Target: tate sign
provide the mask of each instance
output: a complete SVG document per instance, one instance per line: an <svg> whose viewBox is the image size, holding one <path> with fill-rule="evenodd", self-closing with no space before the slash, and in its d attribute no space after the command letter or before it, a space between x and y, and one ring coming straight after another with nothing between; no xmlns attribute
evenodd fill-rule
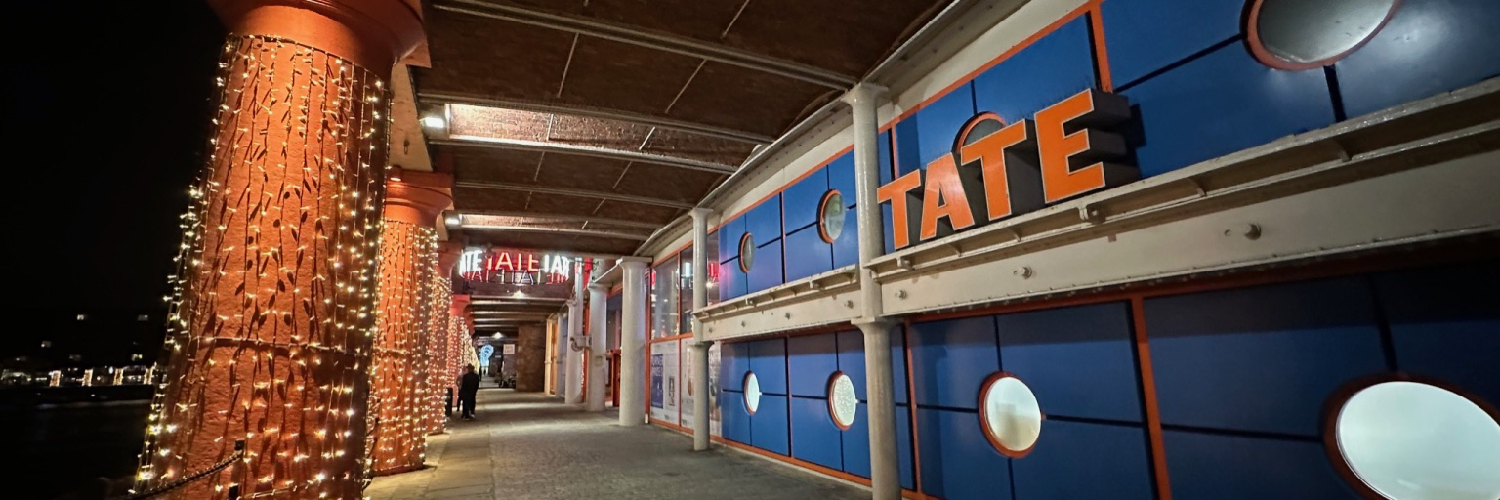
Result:
<svg viewBox="0 0 1500 500"><path fill-rule="evenodd" d="M1129 106L1125 98L1089 89L1038 111L1032 119L1022 119L1009 123L993 112L981 112L967 121L954 139L952 151L928 162L926 168L909 172L877 190L878 201L892 206L894 247L903 248L912 244L915 231L917 243L1035 210L1078 195L1131 182L1139 177L1137 168L1115 162L1127 155L1123 137L1103 130L1129 119Z"/></svg>

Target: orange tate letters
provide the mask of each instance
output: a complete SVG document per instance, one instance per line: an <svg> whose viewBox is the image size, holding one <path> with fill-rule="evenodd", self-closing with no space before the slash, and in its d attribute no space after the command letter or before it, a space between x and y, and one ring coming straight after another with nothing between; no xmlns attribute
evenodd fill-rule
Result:
<svg viewBox="0 0 1500 500"><path fill-rule="evenodd" d="M905 193L922 185L922 171L912 171L877 189L877 201L881 203L890 201L892 206L893 240L895 248L902 248L910 244L909 229L907 225L908 215L907 199Z"/></svg>
<svg viewBox="0 0 1500 500"><path fill-rule="evenodd" d="M1028 140L1025 120L1021 120L978 140L971 144L960 147L960 162L965 165L980 160L988 217L991 221L1011 215L1012 209L1009 193L1009 181L1006 174L1005 149ZM960 137L961 142L966 138Z"/></svg>
<svg viewBox="0 0 1500 500"><path fill-rule="evenodd" d="M1093 143L1104 135L1082 127L1070 134L1065 132L1065 125L1076 120L1081 125L1097 124L1101 118L1115 121L1122 120L1128 109L1122 98L1111 95L1098 95L1094 90L1086 90L1035 113L1035 121L1045 201L1051 203L1079 194L1106 187L1114 174L1107 171L1111 166L1099 161L1076 169L1070 168L1070 157L1087 151L1104 149Z"/></svg>
<svg viewBox="0 0 1500 500"><path fill-rule="evenodd" d="M953 229L958 230L973 226L975 223L965 190L958 176L957 167L952 155L945 154L928 164L926 185L923 200L923 208L919 240L925 240L937 236L938 220L943 217L948 217Z"/></svg>

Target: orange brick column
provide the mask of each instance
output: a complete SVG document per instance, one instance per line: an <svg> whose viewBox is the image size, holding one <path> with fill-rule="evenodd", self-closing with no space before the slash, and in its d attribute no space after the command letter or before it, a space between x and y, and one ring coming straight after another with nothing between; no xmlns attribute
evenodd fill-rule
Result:
<svg viewBox="0 0 1500 500"><path fill-rule="evenodd" d="M471 299L470 295L454 295L452 299L448 340L448 363L445 374L447 378L443 381L453 390L456 399L458 388L458 379L463 373L467 361L465 349L473 350L471 334L472 330L472 315L468 312Z"/></svg>
<svg viewBox="0 0 1500 500"><path fill-rule="evenodd" d="M191 192L193 201L182 219L184 234L170 305L166 361L150 417L135 492L157 491L199 473L218 470L169 491L164 498L220 499L232 493L265 498L358 498L363 478L367 373L374 314L377 243L387 145L388 78L394 61L417 45L423 36L419 9L403 0L212 1L232 33L221 52L216 109L203 172ZM243 459L234 460L236 441L244 441Z"/></svg>
<svg viewBox="0 0 1500 500"><path fill-rule="evenodd" d="M430 312L432 316L428 336L428 375L423 381L427 405L423 412L427 419L426 427L429 434L439 434L445 431L446 416L444 412L447 395L449 369L455 363L452 359L455 351L451 331L452 319L451 308L453 298L451 276L452 270L463 250L462 242L446 241L439 244L437 271L433 279Z"/></svg>
<svg viewBox="0 0 1500 500"><path fill-rule="evenodd" d="M429 375L429 360L436 355L430 352L428 338L431 329L433 281L436 276L438 243L435 225L439 212L450 205L451 177L445 174L396 171L387 185L383 226L380 244L379 303L373 363L370 374L372 389L372 473L377 475L398 473L422 468L428 430L426 381Z"/></svg>

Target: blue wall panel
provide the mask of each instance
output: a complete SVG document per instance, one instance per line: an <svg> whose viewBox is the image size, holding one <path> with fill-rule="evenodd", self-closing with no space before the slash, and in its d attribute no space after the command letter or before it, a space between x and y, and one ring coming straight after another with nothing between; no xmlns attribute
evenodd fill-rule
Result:
<svg viewBox="0 0 1500 500"><path fill-rule="evenodd" d="M911 420L909 407L903 405L897 405L895 409L896 417L898 456L898 472L901 477L902 488L915 489L915 471Z"/></svg>
<svg viewBox="0 0 1500 500"><path fill-rule="evenodd" d="M1015 374L1032 389L1046 414L1137 422L1142 420L1128 304L1121 302L996 316L1000 342L1001 369Z"/></svg>
<svg viewBox="0 0 1500 500"><path fill-rule="evenodd" d="M999 369L993 316L985 316L912 324L910 328L912 366L917 404L973 409L977 408L979 390L984 378Z"/></svg>
<svg viewBox="0 0 1500 500"><path fill-rule="evenodd" d="M817 221L818 213L818 207L824 195L828 190L828 173L826 167L817 169L805 178L787 187L782 193L785 231L790 232L813 225Z"/></svg>
<svg viewBox="0 0 1500 500"><path fill-rule="evenodd" d="M1484 264L1393 272L1375 276L1375 283L1389 324L1398 370L1436 378L1471 392L1495 406L1500 407L1500 328L1500 263L1492 262Z"/></svg>
<svg viewBox="0 0 1500 500"><path fill-rule="evenodd" d="M845 225L843 230L832 244L833 261L832 265L833 269L837 269L858 264L858 220L856 207L849 207L845 214Z"/></svg>
<svg viewBox="0 0 1500 500"><path fill-rule="evenodd" d="M749 358L750 370L755 372L761 390L765 393L783 395L787 394L786 364L786 354L785 339L781 338L770 339L746 343L749 349Z"/></svg>
<svg viewBox="0 0 1500 500"><path fill-rule="evenodd" d="M859 330L838 333L839 368L851 377L854 383L856 395L861 401L867 400L865 381L865 364L863 350L863 336ZM891 334L892 362L895 398L896 404L906 404L908 399L907 393L906 358L902 332L898 329Z"/></svg>
<svg viewBox="0 0 1500 500"><path fill-rule="evenodd" d="M781 237L782 233L781 220L781 197L779 193L770 197L756 206L746 211L743 217L745 221L744 231L751 233L758 247ZM738 245L738 237L734 243Z"/></svg>
<svg viewBox="0 0 1500 500"><path fill-rule="evenodd" d="M788 397L783 395L772 395L768 394L761 397L758 410L753 414L749 416L751 429L751 444L756 447L784 455L789 455Z"/></svg>
<svg viewBox="0 0 1500 500"><path fill-rule="evenodd" d="M1134 147L1142 177L1154 176L1198 162L1269 142L1280 137L1329 125L1335 118L1323 71L1286 71L1272 69L1253 59L1242 45L1230 45L1145 81L1123 93L1136 108L1141 124L1141 143Z"/></svg>
<svg viewBox="0 0 1500 500"><path fill-rule="evenodd" d="M1500 74L1500 5L1495 0L1404 0L1389 23L1367 44L1335 64L1342 97L1348 116L1356 116L1463 87Z"/></svg>
<svg viewBox="0 0 1500 500"><path fill-rule="evenodd" d="M791 233L785 237L785 270L786 281L790 282L832 270L834 245L826 242L822 239L817 227L807 227ZM851 233L855 232L852 227L848 227L845 233Z"/></svg>
<svg viewBox="0 0 1500 500"><path fill-rule="evenodd" d="M722 394L720 402L721 407L722 433L724 438L747 444L751 444L750 416L747 412L744 404L743 393L725 390Z"/></svg>
<svg viewBox="0 0 1500 500"><path fill-rule="evenodd" d="M720 371L718 379L720 387L725 390L741 391L745 372L749 366L747 357L748 353L747 344L741 343L722 343L720 347Z"/></svg>
<svg viewBox="0 0 1500 500"><path fill-rule="evenodd" d="M719 296L721 301L744 295L747 293L747 276L740 268L738 258L735 258L720 264L719 285Z"/></svg>
<svg viewBox="0 0 1500 500"><path fill-rule="evenodd" d="M827 385L832 374L839 369L835 338L833 333L828 334L795 336L787 339L787 358L790 390L792 395L810 397L827 397Z"/></svg>
<svg viewBox="0 0 1500 500"><path fill-rule="evenodd" d="M753 293L783 284L783 253L782 242L778 234L778 239L765 243L758 242L761 246L757 248L753 262L753 266L747 274L746 293Z"/></svg>
<svg viewBox="0 0 1500 500"><path fill-rule="evenodd" d="M845 205L851 207L856 204L856 195L854 161L853 151L843 154L832 161L826 166L828 187L839 190L844 199ZM885 150L884 157L889 157L889 147L887 143Z"/></svg>
<svg viewBox="0 0 1500 500"><path fill-rule="evenodd" d="M1162 423L1169 424L1314 436L1320 434L1322 404L1335 389L1352 378L1383 371L1385 366L1371 295L1362 277L1310 281L1262 287L1146 299L1144 306Z"/></svg>
<svg viewBox="0 0 1500 500"><path fill-rule="evenodd" d="M895 166L895 160L893 155L894 141L893 143L894 128L883 131L879 136L877 152L879 163L878 167L880 182L882 186L890 182L894 179Z"/></svg>
<svg viewBox="0 0 1500 500"><path fill-rule="evenodd" d="M1281 499L1290 500L1329 500L1357 498L1334 471L1321 444L1315 441L1296 441L1214 435L1166 430L1163 434L1168 469L1174 498L1188 499L1249 500Z"/></svg>
<svg viewBox="0 0 1500 500"><path fill-rule="evenodd" d="M975 114L972 84L964 84L897 123L895 127L895 142L894 149L898 175L925 168L926 164L944 154L951 154L954 138L965 122Z"/></svg>
<svg viewBox="0 0 1500 500"><path fill-rule="evenodd" d="M1044 422L1037 444L1029 454L1012 462L1012 474L1017 499L1151 499L1153 490L1144 428L1049 420Z"/></svg>
<svg viewBox="0 0 1500 500"><path fill-rule="evenodd" d="M924 408L917 409L921 466L924 491L949 500L981 499L990 500L1012 498L1008 487L1002 486L1010 483L1009 459L997 451L989 442L981 429L977 413Z"/></svg>
<svg viewBox="0 0 1500 500"><path fill-rule="evenodd" d="M843 462L843 471L864 478L870 478L869 460L868 409L866 404L861 402L858 407L854 421L848 430L843 431L841 439ZM905 412L905 408L897 408L897 414ZM902 434L903 430L898 423L898 434Z"/></svg>
<svg viewBox="0 0 1500 500"><path fill-rule="evenodd" d="M1065 24L977 76L973 82L977 110L997 112L1008 124L1029 117L1037 111L1096 85L1091 43L1086 18L1080 17ZM969 117L965 115L946 137L950 149L957 131ZM929 161L936 156L922 156Z"/></svg>
<svg viewBox="0 0 1500 500"><path fill-rule="evenodd" d="M745 219L742 217L737 217L723 223L717 231L719 238L719 262L726 262L737 257L739 250L739 241L745 231Z"/></svg>
<svg viewBox="0 0 1500 500"><path fill-rule="evenodd" d="M843 469L841 430L836 427L829 414L827 399L791 397L791 449L793 457L837 470Z"/></svg>
<svg viewBox="0 0 1500 500"><path fill-rule="evenodd" d="M1110 0L1102 4L1104 31L1112 79L1116 86L1122 86L1218 43L1240 34L1242 13L1246 3L1242 0L1198 0L1187 2L1179 0Z"/></svg>
<svg viewBox="0 0 1500 500"><path fill-rule="evenodd" d="M869 454L867 408L866 403L860 403L855 422L842 435L844 466L844 471L865 478L869 478ZM915 489L915 480L909 408L904 405L896 405L896 420L898 455L898 470L903 488Z"/></svg>

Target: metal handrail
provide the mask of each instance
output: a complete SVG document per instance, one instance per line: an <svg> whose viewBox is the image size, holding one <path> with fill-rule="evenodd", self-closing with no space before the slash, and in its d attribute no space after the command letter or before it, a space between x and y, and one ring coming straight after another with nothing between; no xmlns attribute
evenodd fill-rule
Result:
<svg viewBox="0 0 1500 500"><path fill-rule="evenodd" d="M245 454L244 447L244 440L235 440L234 451L230 456L208 468L185 476L172 482L163 484L145 491L117 498L114 500L138 500L155 497L174 490L192 482L225 469L235 461L243 458ZM228 500L235 500L239 499L239 483L233 483L228 489Z"/></svg>

